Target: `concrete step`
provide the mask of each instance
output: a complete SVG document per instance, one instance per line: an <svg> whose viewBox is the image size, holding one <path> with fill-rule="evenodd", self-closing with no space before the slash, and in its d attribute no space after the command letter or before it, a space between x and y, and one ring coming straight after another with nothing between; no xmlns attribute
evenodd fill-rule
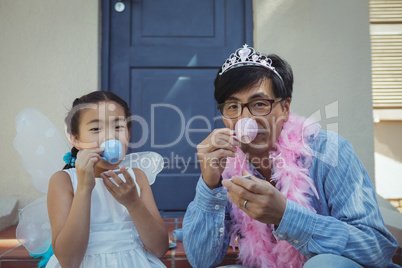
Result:
<svg viewBox="0 0 402 268"><path fill-rule="evenodd" d="M1 231L13 225L15 225L18 221L18 210L17 206L18 204L18 200L14 198L0 198L0 231Z"/></svg>

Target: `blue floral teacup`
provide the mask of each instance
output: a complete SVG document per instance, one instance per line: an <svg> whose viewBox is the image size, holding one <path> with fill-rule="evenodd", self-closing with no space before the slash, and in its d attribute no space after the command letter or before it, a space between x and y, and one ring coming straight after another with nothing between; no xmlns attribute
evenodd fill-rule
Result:
<svg viewBox="0 0 402 268"><path fill-rule="evenodd" d="M108 140L104 142L99 146L105 150L100 154L103 160L104 160L112 164L116 164L117 163L121 160L123 153L123 148L122 143L118 140Z"/></svg>

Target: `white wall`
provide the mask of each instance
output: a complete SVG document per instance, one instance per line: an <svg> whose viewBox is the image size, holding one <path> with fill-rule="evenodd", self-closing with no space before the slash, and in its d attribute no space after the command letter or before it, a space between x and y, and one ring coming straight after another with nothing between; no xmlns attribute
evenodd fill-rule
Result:
<svg viewBox="0 0 402 268"><path fill-rule="evenodd" d="M100 61L99 52L99 1L72 1L17 0L10 1L0 0L0 67L1 113L3 117L3 128L0 134L3 152L0 156L2 174L0 192L0 197L14 197L20 200L19 207L23 207L40 195L33 187L28 174L22 169L19 156L12 145L16 132L14 125L14 119L21 110L28 107L38 108L55 124L60 131L64 131L63 120L74 98L99 88ZM330 123L338 125L339 133L351 141L373 179L373 128L372 123L368 2L364 0L254 0L255 47L263 52L269 53L274 52L284 57L292 65L295 75L294 98L292 104L292 109L303 115L308 116L332 103L337 102L339 115L334 118L322 122L324 126Z"/></svg>
<svg viewBox="0 0 402 268"><path fill-rule="evenodd" d="M23 0L0 0L0 92L2 123L2 130L0 134L2 152L0 156L1 178L0 197L14 197L18 199L20 208L26 205L42 194L34 189L30 181L30 176L22 169L20 155L13 149L13 142L16 132L14 125L14 121L19 112L28 107L35 107L44 113L56 126L59 130L64 132L63 120L75 97L98 89L99 63L99 1L87 1L73 0L69 1Z"/></svg>
<svg viewBox="0 0 402 268"><path fill-rule="evenodd" d="M295 80L293 100L290 108L301 115L309 116L320 110L322 119L320 123L324 129L334 130L338 129L338 133L351 142L374 183L374 149L371 86L371 65L369 23L369 5L367 0L261 0L254 0L254 6L255 48L266 53L276 53L288 61L293 68Z"/></svg>
<svg viewBox="0 0 402 268"><path fill-rule="evenodd" d="M401 141L402 131L402 121L381 121L378 123L374 124L375 136L375 169L377 185L377 192L383 197L389 199L398 199L402 198L402 145Z"/></svg>

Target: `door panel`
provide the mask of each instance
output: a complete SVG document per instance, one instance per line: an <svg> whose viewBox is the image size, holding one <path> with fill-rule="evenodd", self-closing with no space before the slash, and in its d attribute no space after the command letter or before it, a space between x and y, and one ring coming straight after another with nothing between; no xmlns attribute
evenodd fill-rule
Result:
<svg viewBox="0 0 402 268"><path fill-rule="evenodd" d="M149 129L149 138L146 143L141 148L145 150L151 150L158 147L160 153L167 154L174 149L178 153L194 152L196 143L197 144L216 127L215 123L210 119L221 115L217 109L213 97L213 90L212 85L216 70L194 69L156 69L151 70L143 69L134 69L132 72L132 89L131 108L135 114L144 118ZM207 128L204 133L195 133L189 130L196 128ZM140 137L134 128L134 140L138 142Z"/></svg>
<svg viewBox="0 0 402 268"><path fill-rule="evenodd" d="M213 10L216 8L223 9L223 1L197 1L197 12L188 12L194 3L188 0L172 1L166 6L166 0L157 0L155 1L148 1L142 2L142 7L134 7L135 11L134 16L138 20L133 20L134 24L138 25L142 19L142 28L137 28L137 30L133 36L148 38L162 37L165 38L177 38L178 41L183 37L188 37L192 38L197 37L208 37L210 38L214 36L215 29L214 25L216 23ZM186 28L181 24L186 21ZM141 5L139 1L137 5ZM199 27L199 25L203 25L203 27Z"/></svg>
<svg viewBox="0 0 402 268"><path fill-rule="evenodd" d="M196 145L204 139L214 128L223 127L213 96L213 81L220 66L231 53L245 43L252 45L252 0L246 0L143 0L122 1L126 7L123 12L115 12L114 7L116 0L102 0L102 89L114 91L128 102L134 115L131 137L130 152L139 151L156 151L164 157L165 166L152 188L159 210L185 210L188 204L194 197L196 183L200 175L199 163L196 157Z"/></svg>

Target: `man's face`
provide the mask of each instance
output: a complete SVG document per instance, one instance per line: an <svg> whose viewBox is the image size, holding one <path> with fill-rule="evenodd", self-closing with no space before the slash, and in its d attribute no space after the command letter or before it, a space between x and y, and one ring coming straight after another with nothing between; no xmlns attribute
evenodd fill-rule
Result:
<svg viewBox="0 0 402 268"><path fill-rule="evenodd" d="M258 133L255 139L249 144L240 144L240 148L246 153L253 155L257 155L263 152L272 150L275 143L279 137L281 132L283 123L288 120L290 103L290 98L284 99L284 106L281 102L273 103L270 114L263 116L253 116L245 106L242 113L238 118L230 119L223 117L223 121L226 127L234 130L236 122L242 118L246 118L247 117L255 120L258 125ZM229 102L233 101L245 103L260 99L268 99L272 100L276 98L273 91L271 79L265 79L249 89L248 90L236 93L230 96L225 102Z"/></svg>

